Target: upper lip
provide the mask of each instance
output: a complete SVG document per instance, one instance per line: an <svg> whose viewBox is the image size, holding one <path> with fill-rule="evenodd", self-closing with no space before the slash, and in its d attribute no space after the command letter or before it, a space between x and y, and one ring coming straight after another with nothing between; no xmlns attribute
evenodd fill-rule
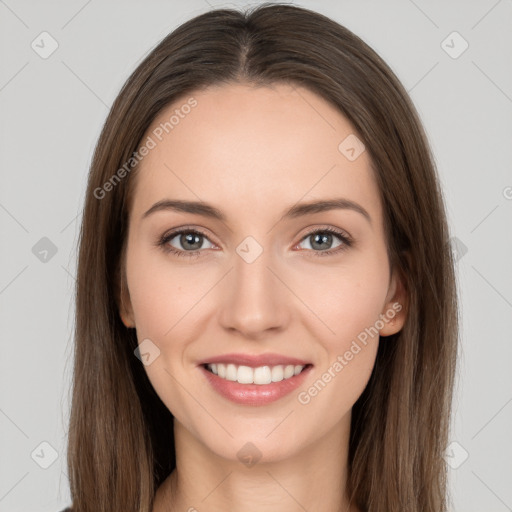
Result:
<svg viewBox="0 0 512 512"><path fill-rule="evenodd" d="M260 354L258 355L244 354L230 353L211 357L199 362L199 365L214 364L222 363L227 364L233 364L238 366L242 365L255 368L263 366L292 365L304 365L312 364L307 361L296 358L273 353Z"/></svg>

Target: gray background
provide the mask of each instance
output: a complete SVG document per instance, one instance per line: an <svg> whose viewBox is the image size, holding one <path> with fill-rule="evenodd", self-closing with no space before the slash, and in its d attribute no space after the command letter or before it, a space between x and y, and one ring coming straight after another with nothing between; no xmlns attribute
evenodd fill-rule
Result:
<svg viewBox="0 0 512 512"><path fill-rule="evenodd" d="M77 236L87 174L94 146L109 107L128 75L155 44L182 22L213 7L245 6L249 3L194 0L184 5L175 1L32 1L0 0L0 141L0 219L2 234L0 257L0 307L2 323L2 356L0 362L0 511L58 511L70 502L65 463L70 378L72 369L73 294ZM419 111L432 144L444 190L456 254L462 318L461 349L451 443L446 455L451 467L452 511L512 511L512 374L510 370L512 319L511 225L512 215L512 0L451 1L402 0L390 1L296 1L294 2L330 16L359 35L385 59L405 85ZM52 48L50 37L39 35L46 30L59 46L47 59L39 54Z"/></svg>

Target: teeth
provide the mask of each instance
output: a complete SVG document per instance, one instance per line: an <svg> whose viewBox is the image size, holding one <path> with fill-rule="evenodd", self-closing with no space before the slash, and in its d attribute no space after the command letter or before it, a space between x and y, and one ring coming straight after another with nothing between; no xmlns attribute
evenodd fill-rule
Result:
<svg viewBox="0 0 512 512"><path fill-rule="evenodd" d="M226 380L235 381L242 384L256 384L261 385L268 384L272 382L279 382L283 380L299 374L305 366L301 365L290 365L264 366L254 368L242 365L238 366L233 364L219 364L208 364L207 367L211 372Z"/></svg>
<svg viewBox="0 0 512 512"><path fill-rule="evenodd" d="M271 371L271 376L272 382L278 382L284 379L284 368L281 364L281 366L274 366Z"/></svg>
<svg viewBox="0 0 512 512"><path fill-rule="evenodd" d="M285 379L294 376L294 372L295 368L293 365L289 365L285 367L284 368L284 377Z"/></svg>
<svg viewBox="0 0 512 512"><path fill-rule="evenodd" d="M239 366L237 372L237 380L239 383L250 384L254 382L254 372L252 368L245 366Z"/></svg>
<svg viewBox="0 0 512 512"><path fill-rule="evenodd" d="M271 374L271 370L269 366L265 366L261 367L258 367L253 370L254 376L253 382L257 383L258 384L268 384L272 382Z"/></svg>
<svg viewBox="0 0 512 512"><path fill-rule="evenodd" d="M236 381L237 379L237 367L233 364L228 364L226 370L226 374L225 378L228 380L232 381Z"/></svg>

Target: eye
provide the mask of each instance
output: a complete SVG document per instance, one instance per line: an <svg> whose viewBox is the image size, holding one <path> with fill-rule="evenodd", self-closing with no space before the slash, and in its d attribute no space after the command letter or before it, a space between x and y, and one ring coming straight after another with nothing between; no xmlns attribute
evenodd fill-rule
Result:
<svg viewBox="0 0 512 512"><path fill-rule="evenodd" d="M161 246L164 251L175 254L178 256L191 257L199 256L200 250L203 244L203 241L208 239L205 234L197 230L188 228L181 228L165 235L159 240L158 245ZM180 247L177 248L170 243L175 240Z"/></svg>
<svg viewBox="0 0 512 512"><path fill-rule="evenodd" d="M325 256L337 254L347 249L352 246L353 241L349 235L336 229L328 227L330 228L325 228L317 229L308 233L301 241L307 241L309 245L309 249L312 251L314 256ZM334 249L325 246L332 246L333 241L333 237L341 241ZM330 250L320 250L326 248Z"/></svg>
<svg viewBox="0 0 512 512"><path fill-rule="evenodd" d="M163 235L157 243L165 252L174 254L180 257L199 257L205 239L213 246L204 233L195 229L184 227ZM307 240L309 247L305 247L315 256L325 256L337 254L347 249L352 246L353 241L349 235L334 228L329 227L314 230L305 235L298 246ZM325 246L332 246L333 241L333 237L340 241L334 249ZM173 242L182 247L177 247L170 242Z"/></svg>

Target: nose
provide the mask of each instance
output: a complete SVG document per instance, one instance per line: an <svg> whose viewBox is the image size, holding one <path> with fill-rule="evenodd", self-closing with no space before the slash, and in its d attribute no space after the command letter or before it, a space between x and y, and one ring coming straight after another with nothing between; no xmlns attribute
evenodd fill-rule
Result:
<svg viewBox="0 0 512 512"><path fill-rule="evenodd" d="M237 332L246 339L262 339L270 333L274 335L287 327L291 317L290 310L293 296L288 288L283 284L285 280L265 250L255 261L249 263L235 254L233 267L226 277L219 291L220 298L219 321L224 329Z"/></svg>

